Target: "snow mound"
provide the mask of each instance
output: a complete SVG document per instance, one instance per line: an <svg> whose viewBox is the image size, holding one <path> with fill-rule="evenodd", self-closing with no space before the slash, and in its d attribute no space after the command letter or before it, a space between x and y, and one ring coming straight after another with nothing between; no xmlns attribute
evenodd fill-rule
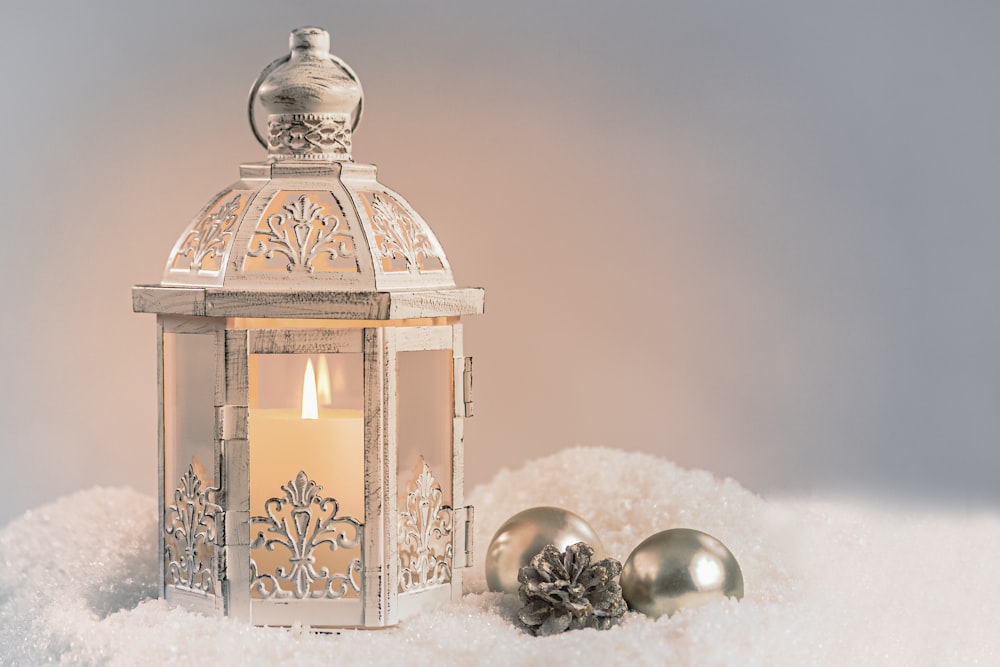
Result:
<svg viewBox="0 0 1000 667"><path fill-rule="evenodd" d="M466 595L460 603L436 609L391 630L313 634L304 629L257 628L169 608L156 595L156 500L127 489L92 488L26 513L0 530L0 665L132 665L139 664L270 665L285 661L298 665L525 665L552 664L609 665L724 664L755 665L996 664L1000 658L1000 638L994 623L1000 616L1000 572L994 557L1000 550L1000 516L916 513L842 502L763 500L730 480L720 480L702 471L686 471L659 457L604 448L575 448L533 461L518 471L505 470L467 495L476 508L476 566L466 574ZM610 631L583 630L541 640L521 633L511 623L519 605L516 597L486 592L482 558L494 530L513 513L537 505L558 505L575 512L590 521L611 554L623 560L644 537L671 527L694 527L720 538L741 562L746 588L745 598L686 611L654 621L634 613Z"/></svg>

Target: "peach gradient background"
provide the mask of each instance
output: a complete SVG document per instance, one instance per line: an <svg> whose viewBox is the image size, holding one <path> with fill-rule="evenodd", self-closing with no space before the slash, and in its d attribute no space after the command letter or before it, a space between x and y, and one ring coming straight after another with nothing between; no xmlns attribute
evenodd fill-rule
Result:
<svg viewBox="0 0 1000 667"><path fill-rule="evenodd" d="M172 242L207 199L237 176L237 164L262 157L243 120L246 90L261 68L285 51L288 30L311 23L330 29L335 51L360 73L369 103L354 144L357 159L378 164L382 181L404 194L438 232L461 284L487 287L487 316L468 320L467 345L476 358L477 415L468 427L468 483L487 481L497 469L575 444L600 444L650 452L727 476L763 493L859 493L932 503L1000 504L1000 342L998 184L1000 169L999 4L971 2L715 3L107 2L6 3L0 13L3 118L0 368L0 522L68 491L99 484L128 484L152 494L155 477L154 318L130 313L130 285L157 280Z"/></svg>

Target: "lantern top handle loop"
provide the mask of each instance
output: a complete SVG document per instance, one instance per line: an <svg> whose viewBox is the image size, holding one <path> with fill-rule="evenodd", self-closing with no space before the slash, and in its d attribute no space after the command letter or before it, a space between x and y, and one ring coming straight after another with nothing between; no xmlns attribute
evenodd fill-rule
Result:
<svg viewBox="0 0 1000 667"><path fill-rule="evenodd" d="M251 129L258 142L268 150L270 160L351 160L351 136L361 120L364 104L363 91L357 74L342 60L329 52L330 35L326 30L314 26L294 29L289 37L290 52L271 62L256 79L249 92L247 110ZM255 108L258 98L268 114L268 137L264 137L256 125Z"/></svg>

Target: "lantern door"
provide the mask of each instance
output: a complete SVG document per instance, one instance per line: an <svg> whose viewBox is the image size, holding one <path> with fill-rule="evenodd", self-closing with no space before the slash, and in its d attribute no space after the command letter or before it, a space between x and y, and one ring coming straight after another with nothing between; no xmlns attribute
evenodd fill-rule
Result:
<svg viewBox="0 0 1000 667"><path fill-rule="evenodd" d="M400 619L415 615L422 609L461 596L461 568L467 564L466 540L469 511L463 507L462 489L464 396L464 358L462 354L461 325L448 325L393 329L396 390L395 395L396 491L397 608Z"/></svg>
<svg viewBox="0 0 1000 667"><path fill-rule="evenodd" d="M365 447L363 329L257 329L246 330L249 526L247 551L250 618L257 625L289 625L298 622L314 626L364 626L363 596L365 553Z"/></svg>
<svg viewBox="0 0 1000 667"><path fill-rule="evenodd" d="M160 537L162 541L160 552L161 593L170 603L205 613L223 613L220 570L223 530L221 524L219 447L216 406L220 404L217 380L220 371L223 334L223 319L160 316L158 325L160 384Z"/></svg>

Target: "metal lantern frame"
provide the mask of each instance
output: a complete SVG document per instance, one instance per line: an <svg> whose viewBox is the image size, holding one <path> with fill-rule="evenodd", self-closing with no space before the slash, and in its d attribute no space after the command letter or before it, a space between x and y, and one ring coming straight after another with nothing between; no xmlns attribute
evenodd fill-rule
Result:
<svg viewBox="0 0 1000 667"><path fill-rule="evenodd" d="M456 287L447 258L429 227L401 196L377 182L375 167L352 162L350 136L360 116L361 93L356 74L328 51L328 35L318 28L293 31L290 54L272 63L253 86L250 104L258 94L268 111L268 161L240 166L240 180L214 197L177 240L160 284L133 287L133 311L156 314L159 406L160 593L174 605L263 625L304 624L315 627L385 627L432 605L462 596L462 569L471 565L473 509L463 499L464 420L472 415L472 358L465 355L461 316L483 313L484 290ZM251 511L251 458L257 450L252 420L256 359L261 355L361 355L363 373L363 517L338 515L337 489L305 470L272 492L266 514ZM426 462L408 477L398 469L399 419L398 366L401 353L428 351L447 357L450 428L450 460L445 479L435 479ZM347 571L329 572L313 563L317 549L357 549ZM263 548L289 551L289 568L264 576L253 558ZM180 435L189 405L175 397L183 393L204 419L195 436ZM183 460L178 438L188 438L212 460ZM318 89L294 99L287 91L305 80ZM200 378L181 376L183 362L202 372ZM180 358L191 344L203 352L193 361Z"/></svg>

